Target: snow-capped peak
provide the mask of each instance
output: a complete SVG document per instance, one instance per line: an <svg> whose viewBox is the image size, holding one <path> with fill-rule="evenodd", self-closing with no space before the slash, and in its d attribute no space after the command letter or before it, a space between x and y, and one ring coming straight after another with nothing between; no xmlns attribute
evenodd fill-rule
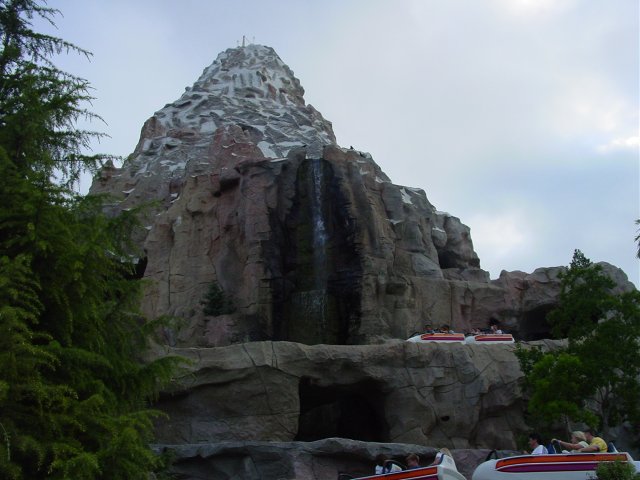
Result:
<svg viewBox="0 0 640 480"><path fill-rule="evenodd" d="M253 44L247 46L229 49L219 54L213 64L206 68L201 76L193 87L194 91L200 90L240 98L255 98L270 99L285 105L292 103L304 107L304 90L291 70L279 57L271 47Z"/></svg>

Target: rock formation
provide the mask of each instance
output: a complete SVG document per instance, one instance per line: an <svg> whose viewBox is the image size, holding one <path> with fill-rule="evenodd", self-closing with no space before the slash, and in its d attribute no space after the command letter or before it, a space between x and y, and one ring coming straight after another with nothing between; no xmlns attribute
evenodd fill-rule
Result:
<svg viewBox="0 0 640 480"><path fill-rule="evenodd" d="M313 479L336 478L339 471L367 473L372 467L372 461L379 452L401 459L410 452L418 452L426 460L435 454L434 446L452 448L460 469L470 474L491 448L515 449L517 435L525 430L518 379L522 376L511 345L440 345L393 341L382 344L365 346L307 345L288 342L254 342L225 347L174 349L170 350L192 361L188 370L171 391L164 394L156 406L170 416L158 426L158 450L171 450L179 459L174 470L188 478L200 478L198 471L218 472L221 478L282 478ZM462 453L470 449L486 449L479 453Z"/></svg>
<svg viewBox="0 0 640 480"><path fill-rule="evenodd" d="M172 416L158 428L158 441L169 444L232 441L310 441L333 437L340 437L366 441L445 446L452 448L513 448L516 442L515 435L524 428L518 381L522 375L512 347L491 345L439 345L394 341L383 344L363 346L307 345L288 342L254 342L220 348L176 349L171 351L193 361L193 366L171 392L162 397L157 406Z"/></svg>
<svg viewBox="0 0 640 480"><path fill-rule="evenodd" d="M312 442L229 442L221 444L198 444L171 446L156 446L158 452L170 451L175 459L173 473L180 479L231 479L254 480L281 479L318 480L337 479L339 472L362 476L371 474L373 470L373 460L379 453L402 462L409 453L417 453L422 460L422 465L428 465L435 457L436 449L419 445L413 445L370 443L337 438L331 438ZM482 449L476 450L459 449L451 451L458 469L466 478L470 479L475 466L482 462L491 451ZM498 455L507 456L514 451L498 451Z"/></svg>
<svg viewBox="0 0 640 480"><path fill-rule="evenodd" d="M178 346L220 346L244 341L283 340L306 343L367 344L390 338L404 338L428 324L446 323L461 331L484 325L493 314L516 333L521 322L535 324L553 303L553 297L528 301L529 286L550 282L544 271L529 279L517 274L491 283L473 248L469 230L458 218L434 209L421 189L393 185L369 154L337 146L330 122L303 99L304 91L296 77L270 47L251 45L224 51L181 98L155 113L144 125L138 146L121 168L106 167L90 192L115 194L114 212L155 200L159 204L139 238L146 257L140 260L149 283L142 308L148 316L171 315L184 320L179 329L167 332L167 343ZM234 298L236 313L222 318L205 318L200 303L213 281Z"/></svg>
<svg viewBox="0 0 640 480"><path fill-rule="evenodd" d="M137 273L148 281L141 308L151 318L169 314L178 321L159 335L158 350L176 352L194 360L191 375L182 379L157 405L171 416L158 425L159 441L182 453L182 465L193 479L204 465L192 465L193 454L206 463L215 457L222 478L328 478L320 474L313 476L298 464L267 474L238 461L257 442L284 442L322 473L323 447L312 452L298 443L340 437L362 442L386 442L457 448L516 448L515 435L525 428L517 382L521 374L510 347L411 345L398 341L429 325L449 324L459 332L485 326L492 316L524 341L546 337L545 315L557 302L560 268L539 269L532 273L505 272L491 282L473 248L470 231L458 218L435 209L422 190L393 184L368 153L337 146L331 123L304 101L301 83L270 47L251 45L225 51L178 100L157 111L143 126L140 141L120 169L108 164L91 186L91 194L108 193L115 199L108 207L112 213L148 204L145 226L136 234L141 253ZM212 285L220 287L236 307L231 313L207 317L201 303ZM622 289L634 288L621 271L607 265ZM355 467L362 455L379 447L363 446L350 460ZM258 449L272 459L272 448L288 449L271 443ZM219 445L230 441L255 443L249 444Z"/></svg>

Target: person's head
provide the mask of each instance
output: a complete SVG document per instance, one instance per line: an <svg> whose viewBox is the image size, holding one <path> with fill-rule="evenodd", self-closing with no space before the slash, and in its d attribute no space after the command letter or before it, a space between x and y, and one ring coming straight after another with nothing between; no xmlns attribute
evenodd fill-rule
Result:
<svg viewBox="0 0 640 480"><path fill-rule="evenodd" d="M382 454L379 454L376 458L376 465L380 466L384 466L385 463L387 459L386 455Z"/></svg>
<svg viewBox="0 0 640 480"><path fill-rule="evenodd" d="M494 331L498 329L499 327L499 323L497 319L493 318L492 317L489 321L489 326L492 331Z"/></svg>
<svg viewBox="0 0 640 480"><path fill-rule="evenodd" d="M572 443L576 444L582 441L586 442L587 440L585 436L585 433L581 431L574 431L571 433L571 437Z"/></svg>
<svg viewBox="0 0 640 480"><path fill-rule="evenodd" d="M439 452L452 458L454 457L448 448L441 448L439 451Z"/></svg>
<svg viewBox="0 0 640 480"><path fill-rule="evenodd" d="M440 331L444 333L445 333L449 332L450 328L449 325L445 324L444 324L440 327Z"/></svg>
<svg viewBox="0 0 640 480"><path fill-rule="evenodd" d="M593 429L589 428L584 431L585 438L587 442L591 442L595 435L595 431Z"/></svg>
<svg viewBox="0 0 640 480"><path fill-rule="evenodd" d="M405 460L407 465L407 467L415 467L419 465L419 456L413 453L407 456Z"/></svg>
<svg viewBox="0 0 640 480"><path fill-rule="evenodd" d="M537 433L533 432L529 434L529 444L531 448L534 448L542 444L542 440L540 435Z"/></svg>

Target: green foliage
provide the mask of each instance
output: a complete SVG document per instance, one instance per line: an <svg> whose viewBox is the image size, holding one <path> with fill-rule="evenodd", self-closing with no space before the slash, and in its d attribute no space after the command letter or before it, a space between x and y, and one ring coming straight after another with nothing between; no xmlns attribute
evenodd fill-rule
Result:
<svg viewBox="0 0 640 480"><path fill-rule="evenodd" d="M591 263L580 250L576 250L571 263L567 271L559 276L562 280L559 301L560 306L548 315L548 320L552 327L552 332L559 338L567 337L577 339L589 334L597 323L605 317L611 306L614 297L609 292L615 285L611 279L602 273L602 268Z"/></svg>
<svg viewBox="0 0 640 480"><path fill-rule="evenodd" d="M640 292L634 291L613 296L606 321L599 322L588 336L570 341L568 352L581 358L589 374L589 381L604 430L613 425L618 425L627 420L637 423L640 419L640 406L637 401L640 396L640 356L638 352L640 348Z"/></svg>
<svg viewBox="0 0 640 480"><path fill-rule="evenodd" d="M627 420L637 422L640 418L640 407L637 402L640 392L640 340L640 293L635 291L619 294L612 293L613 282L603 274L600 267L591 263L578 249L569 268L563 276L559 307L548 316L555 333L567 335L568 347L548 353L521 350L517 353L525 376L525 389L530 395L528 410L537 421L548 426L559 420L582 422L599 426L606 432L610 426L618 425Z"/></svg>
<svg viewBox="0 0 640 480"><path fill-rule="evenodd" d="M630 463L615 461L617 462L604 462L599 464L596 470L596 480L640 480L640 473L636 473L634 466Z"/></svg>
<svg viewBox="0 0 640 480"><path fill-rule="evenodd" d="M637 253L636 255L639 259L640 257L640 233L635 237L635 241L638 245L637 246ZM636 225L640 225L640 219L639 219L635 221ZM640 229L639 230L640 232Z"/></svg>
<svg viewBox="0 0 640 480"><path fill-rule="evenodd" d="M1 0L0 5L0 37L2 48L0 52L0 97L2 104L2 121L0 125L0 143L21 172L38 172L50 175L54 173L71 182L77 179L80 172L85 168L95 168L104 155L89 156L82 154L82 149L88 146L90 139L103 136L98 133L78 130L73 126L79 118L98 118L82 106L91 98L88 82L58 69L50 62L50 57L61 52L74 52L89 57L89 53L64 40L32 31L31 19L39 17L53 24L53 20L58 11L39 5L36 0ZM41 179L46 183L48 177Z"/></svg>
<svg viewBox="0 0 640 480"><path fill-rule="evenodd" d="M530 375L536 363L543 357L544 353L541 347L535 346L530 348L524 347L521 343L516 343L514 352L519 361L521 369L525 376L525 383L530 377Z"/></svg>
<svg viewBox="0 0 640 480"><path fill-rule="evenodd" d="M130 213L111 219L102 214L100 199L76 197L71 187L83 169L93 169L103 156L84 156L81 151L95 134L74 129L75 121L82 115L92 116L80 106L88 99L86 82L55 69L47 57L62 50L85 52L61 40L33 32L28 21L36 15L51 20L56 11L38 5L35 0L0 0L0 206L0 416L0 479L144 479L160 462L148 447L152 434L152 421L158 414L148 408L148 402L173 373L177 361L171 357L145 365L140 357L146 345L147 333L144 321L137 312L141 284L130 279L134 267L129 235L135 220Z"/></svg>
<svg viewBox="0 0 640 480"><path fill-rule="evenodd" d="M217 283L213 282L209 285L209 289L204 299L200 302L203 306L203 311L205 315L215 316L220 315L233 313L236 310L232 299L221 289Z"/></svg>
<svg viewBox="0 0 640 480"><path fill-rule="evenodd" d="M565 352L557 352L543 355L533 368L529 377L532 394L529 401L529 410L536 413L546 425L552 424L556 419L566 416L576 421L592 424L596 420L591 412L584 409L582 399L586 398L589 393L589 383L588 378L590 373L585 367L580 358Z"/></svg>

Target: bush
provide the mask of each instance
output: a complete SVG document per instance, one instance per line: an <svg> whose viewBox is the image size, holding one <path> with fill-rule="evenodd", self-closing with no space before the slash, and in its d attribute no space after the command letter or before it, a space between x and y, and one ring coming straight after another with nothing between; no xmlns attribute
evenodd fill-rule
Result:
<svg viewBox="0 0 640 480"><path fill-rule="evenodd" d="M636 472L634 465L630 463L617 462L611 462L601 463L596 470L596 480L636 480L640 479L640 474Z"/></svg>
<svg viewBox="0 0 640 480"><path fill-rule="evenodd" d="M209 287L209 289L204 299L200 303L204 306L203 311L205 315L214 316L233 313L235 311L235 307L233 301L219 286L216 282L212 282Z"/></svg>

